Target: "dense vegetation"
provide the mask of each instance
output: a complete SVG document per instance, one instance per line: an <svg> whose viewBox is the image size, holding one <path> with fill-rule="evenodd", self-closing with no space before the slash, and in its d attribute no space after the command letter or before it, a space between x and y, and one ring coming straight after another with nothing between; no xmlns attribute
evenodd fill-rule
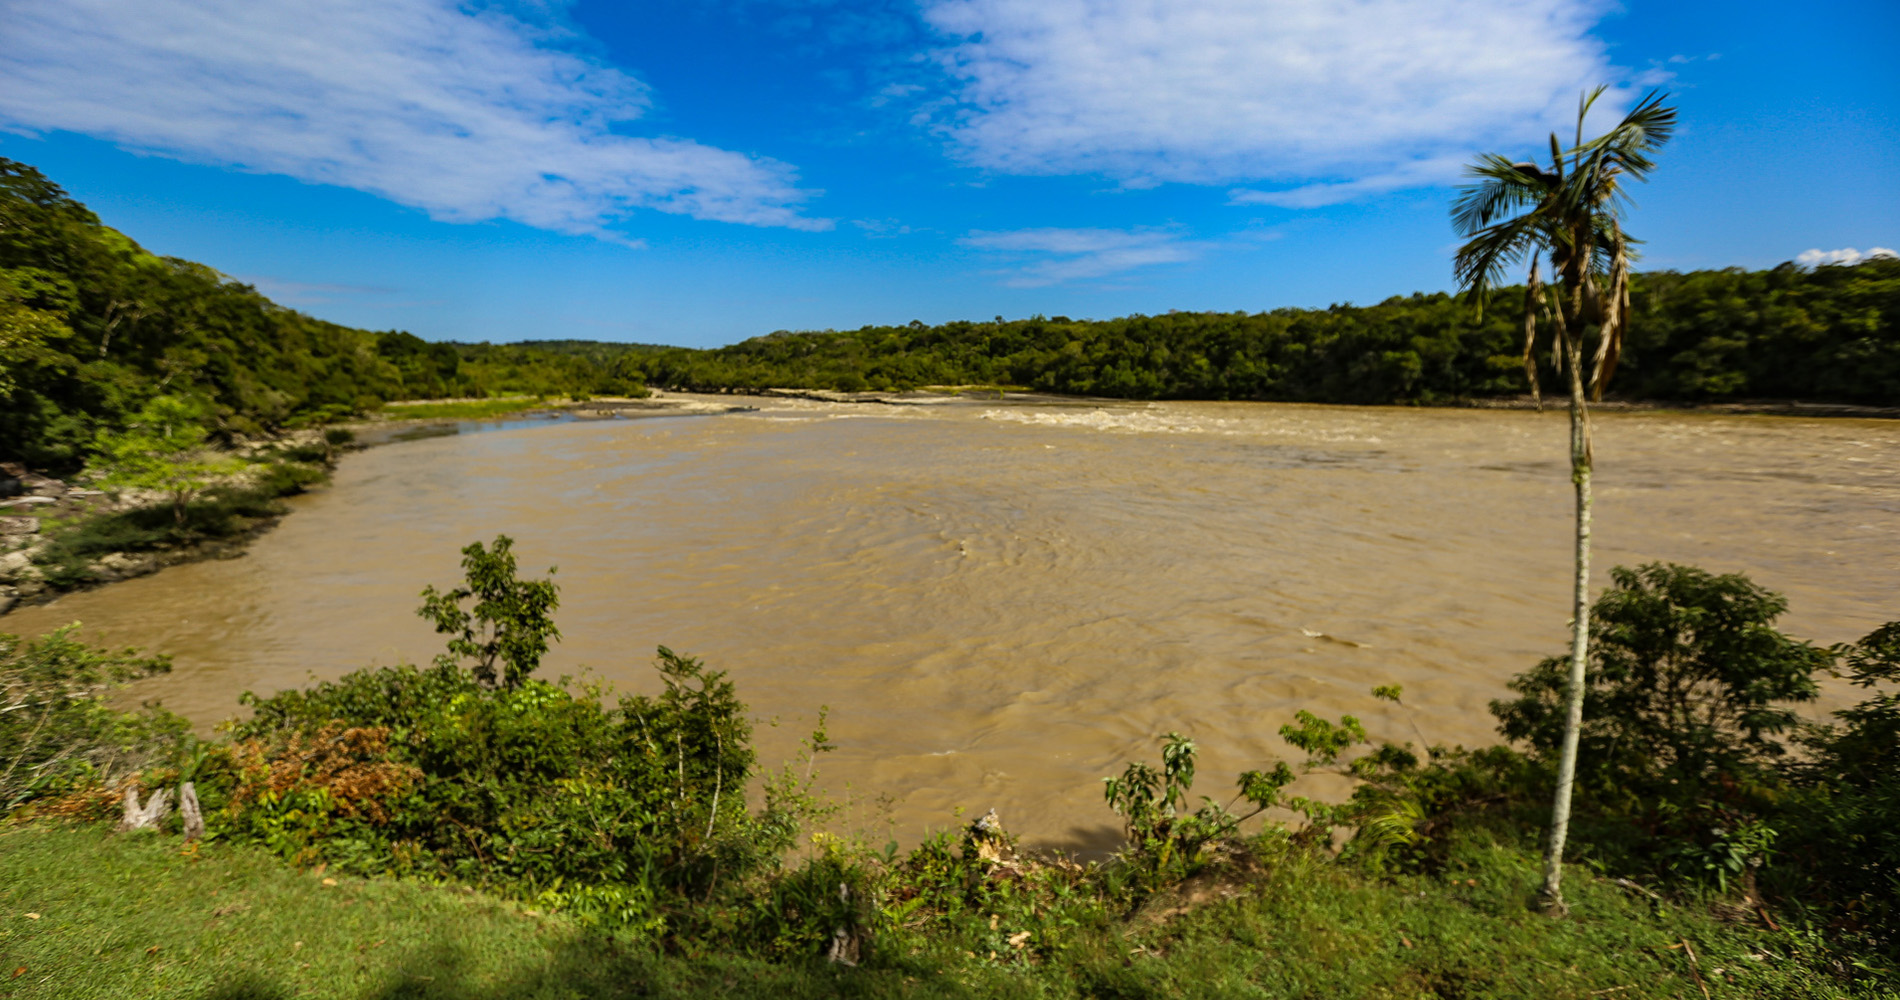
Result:
<svg viewBox="0 0 1900 1000"><path fill-rule="evenodd" d="M276 305L252 288L195 262L151 254L98 218L32 167L0 158L0 458L57 470L74 469L94 453L100 433L122 431L155 396L188 396L204 401L208 428L227 440L373 409L386 400L524 392L529 394L639 392L638 377L614 366L623 348L570 352L430 343L402 331L370 332L328 323Z"/></svg>
<svg viewBox="0 0 1900 1000"><path fill-rule="evenodd" d="M1747 579L1663 564L1620 570L1594 610L1587 744L1577 797L1571 918L1536 915L1537 849L1551 778L1561 657L1531 667L1493 709L1508 744L1475 750L1379 740L1354 719L1298 714L1280 733L1307 758L1238 775L1229 806L1198 795L1194 741L1169 733L1158 766L1136 761L1105 789L1128 834L1122 852L1103 864L1025 853L990 819L929 837L909 851L836 828L812 775L828 746L821 722L800 760L773 771L755 760L744 706L728 679L691 658L660 649L658 693L618 697L533 676L559 606L553 580L522 580L508 540L464 549L464 585L424 591L421 612L449 641L432 666L372 668L302 690L249 700L256 713L217 741L198 741L162 711L115 712L97 699L106 684L164 669L163 662L87 649L67 634L0 642L0 768L15 824L0 853L22 860L0 884L9 909L63 906L62 924L20 931L30 962L56 965L104 935L92 959L129 982L153 922L97 871L139 864L180 885L247 870L213 920L256 905L259 931L204 938L197 915L164 932L173 976L222 976L227 989L291 936L357 952L307 960L356 971L320 985L286 964L280 978L341 996L419 995L361 953L385 937L400 941L407 977L443 977L441 995L527 995L537 974L590 994L674 982L676 991L984 995L1223 995L1686 995L1696 983L1730 995L1891 996L1899 915L1900 622L1840 648L1814 648L1774 629L1785 602ZM148 794L194 782L210 843L120 861L90 833L35 834L57 819L113 818L126 787ZM456 897L378 885L388 875L483 891L473 954L429 955L430 931L400 907L437 914ZM322 903L315 880L260 875L244 851L267 851L324 878L342 900L372 902L341 939L296 912ZM1822 725L1792 713L1830 669L1869 689L1869 698ZM1299 771L1340 772L1356 789L1343 804L1286 795ZM1267 805L1302 814L1301 826L1241 824ZM200 914L215 904L190 898L158 905ZM515 922L540 914L556 922L532 931Z"/></svg>
<svg viewBox="0 0 1900 1000"><path fill-rule="evenodd" d="M713 351L663 350L639 356L648 383L710 390L795 386L856 390L941 385L1013 385L1051 392L1130 398L1245 399L1371 404L1430 403L1525 393L1518 287L1507 287L1481 316L1468 302L1443 293L1392 298L1373 306L1275 310L1263 313L1175 313L1081 322L1064 317L870 327L845 332L777 333ZM1791 399L1900 406L1900 260L1878 259L1853 267L1644 273L1632 277L1630 326L1619 369L1618 393L1626 398L1694 402L1742 399ZM1539 359L1547 384L1557 384L1551 357Z"/></svg>

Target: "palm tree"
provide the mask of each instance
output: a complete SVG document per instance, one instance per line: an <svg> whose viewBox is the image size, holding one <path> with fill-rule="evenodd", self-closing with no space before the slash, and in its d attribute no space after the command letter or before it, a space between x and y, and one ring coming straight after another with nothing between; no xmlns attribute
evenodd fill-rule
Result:
<svg viewBox="0 0 1900 1000"><path fill-rule="evenodd" d="M1625 180L1643 181L1654 165L1649 156L1669 139L1675 126L1676 109L1662 105L1665 95L1651 91L1612 130L1586 142L1583 138L1584 117L1606 88L1599 87L1580 98L1575 143L1566 151L1552 132L1549 169L1487 153L1466 170L1475 182L1462 191L1452 211L1454 226L1468 241L1458 250L1454 266L1457 280L1481 309L1487 293L1501 283L1507 269L1529 257L1530 267L1523 309L1525 371L1541 411L1536 357L1540 328L1550 330L1554 366L1567 377L1570 397L1570 451L1575 500L1575 562L1571 659L1566 700L1566 719L1545 859L1543 902L1549 913L1566 912L1560 886L1562 859L1570 812L1588 652L1588 583L1590 544L1592 452L1588 400L1599 400L1615 369L1627 323L1629 268L1637 241L1622 231ZM1556 287L1548 292L1539 279L1539 257L1547 253ZM1594 350L1585 386L1585 345L1593 335Z"/></svg>

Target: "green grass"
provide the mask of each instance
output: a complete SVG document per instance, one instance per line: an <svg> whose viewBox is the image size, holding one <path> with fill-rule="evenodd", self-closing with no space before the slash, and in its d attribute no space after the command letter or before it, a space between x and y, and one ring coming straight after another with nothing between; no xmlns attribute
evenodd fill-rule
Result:
<svg viewBox="0 0 1900 1000"><path fill-rule="evenodd" d="M378 413L385 418L401 420L424 419L430 420L475 419L490 418L549 406L545 398L525 396L484 400L386 404Z"/></svg>
<svg viewBox="0 0 1900 1000"><path fill-rule="evenodd" d="M567 921L479 893L397 880L335 878L291 870L261 851L216 844L184 851L178 838L40 823L0 832L0 997L386 998L697 997L989 997L1698 997L1681 941L1694 948L1711 997L1895 996L1821 972L1829 958L1804 938L1722 923L1701 906L1661 906L1577 871L1570 881L1573 917L1557 922L1529 910L1536 860L1508 849L1468 845L1436 876L1375 880L1318 856L1291 851L1258 881L1171 917L1166 896L1126 920L1059 930L1018 952L999 942L1012 928L999 925L997 958L966 936L901 932L882 935L867 967L848 969L815 962L771 963L676 943L666 952L607 941Z"/></svg>

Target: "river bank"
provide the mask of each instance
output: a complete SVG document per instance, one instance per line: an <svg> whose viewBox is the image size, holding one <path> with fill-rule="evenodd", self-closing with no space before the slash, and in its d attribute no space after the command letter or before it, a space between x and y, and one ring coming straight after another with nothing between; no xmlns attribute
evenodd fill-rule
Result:
<svg viewBox="0 0 1900 1000"><path fill-rule="evenodd" d="M115 495L56 479L17 465L0 466L0 618L17 608L47 603L64 595L150 575L166 568L202 561L241 558L253 541L276 526L291 510L274 501L326 486L336 461L346 452L404 441L527 424L725 413L746 408L691 398L594 398L581 401L553 401L524 397L392 403L374 418L289 431L217 450L212 454L248 463L253 467L221 481L211 493L236 499L239 509L217 523L215 531L135 532L138 544L115 548L110 540L88 540L80 557L60 551L59 538L95 532L101 520L151 514L168 501L153 491L129 491ZM287 462L295 471L286 477L257 466ZM347 443L326 443L325 433L344 435Z"/></svg>

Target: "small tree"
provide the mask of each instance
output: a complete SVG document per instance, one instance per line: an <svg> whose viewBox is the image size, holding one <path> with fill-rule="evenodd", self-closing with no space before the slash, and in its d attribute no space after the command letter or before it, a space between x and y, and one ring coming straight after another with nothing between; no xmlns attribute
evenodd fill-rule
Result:
<svg viewBox="0 0 1900 1000"><path fill-rule="evenodd" d="M518 688L537 667L551 640L561 638L551 616L558 607L558 587L550 580L519 580L510 537L499 534L490 549L475 541L462 550L465 585L442 593L432 585L424 589L418 615L432 622L437 632L451 636L447 652L434 659L438 666L455 667L460 659L468 659L471 674L486 687ZM475 604L466 610L462 604L472 598Z"/></svg>
<svg viewBox="0 0 1900 1000"><path fill-rule="evenodd" d="M1555 132L1550 135L1550 169L1488 153L1467 170L1476 182L1464 190L1453 210L1454 226L1470 240L1458 249L1454 265L1458 281L1480 305L1488 291L1500 283L1508 266L1529 257L1531 263L1524 306L1524 366L1541 409L1535 358L1540 322L1551 330L1560 371L1567 376L1570 400L1570 455L1575 504L1572 639L1563 744L1560 751L1542 891L1547 909L1555 915L1565 912L1560 885L1583 704L1584 676L1589 641L1588 598L1593 459L1587 399L1599 399L1616 368L1628 320L1628 279L1637 241L1620 226L1625 181L1645 179L1654 165L1650 157L1672 136L1677 113L1656 92L1645 97L1612 130L1585 142L1582 131L1591 106L1606 88L1598 87L1579 102L1575 144L1564 150ZM1552 309L1538 278L1537 258L1548 252L1556 282ZM1595 350L1587 363L1585 344L1594 334Z"/></svg>
<svg viewBox="0 0 1900 1000"><path fill-rule="evenodd" d="M146 403L124 433L102 433L97 439L99 484L108 490L141 489L162 491L169 499L177 526L185 526L190 503L222 478L236 473L242 466L238 460L206 454L206 409L200 402L181 396L159 396Z"/></svg>

